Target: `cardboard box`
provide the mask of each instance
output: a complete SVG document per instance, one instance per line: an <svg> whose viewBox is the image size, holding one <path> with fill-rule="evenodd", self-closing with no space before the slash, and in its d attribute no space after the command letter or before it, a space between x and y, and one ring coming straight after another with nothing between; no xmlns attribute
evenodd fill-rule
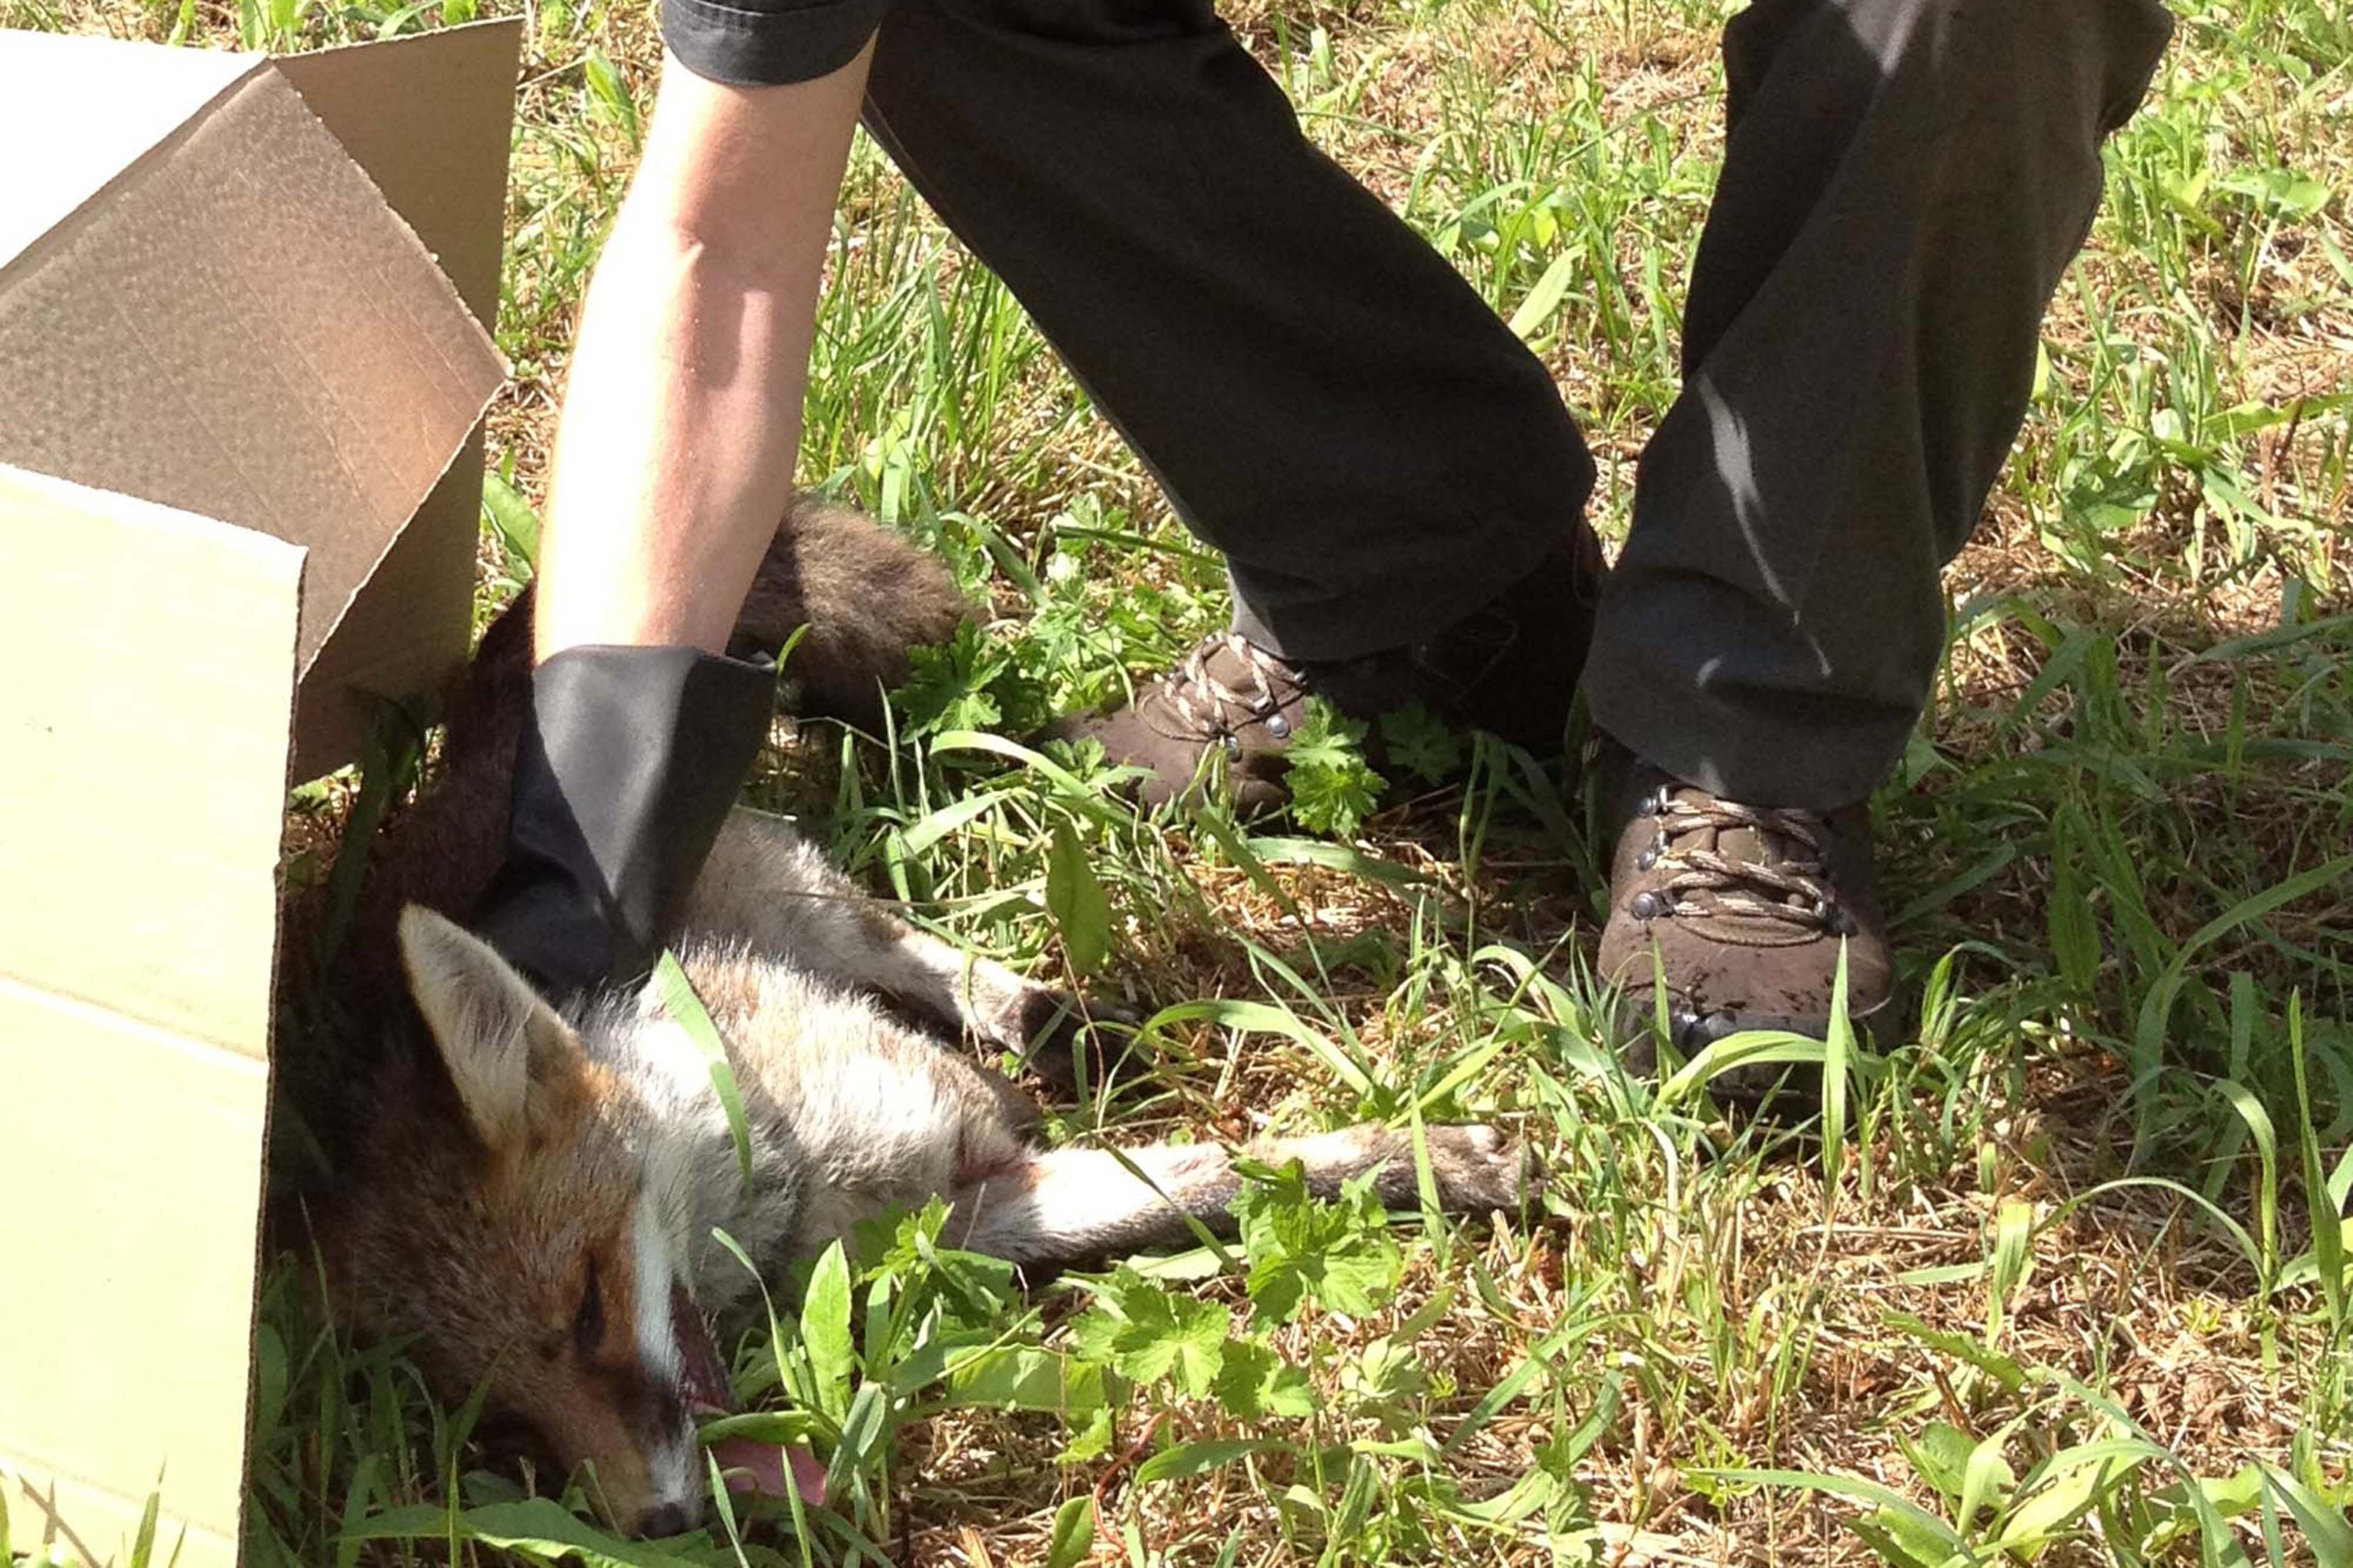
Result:
<svg viewBox="0 0 2353 1568"><path fill-rule="evenodd" d="M494 317L519 26L508 22L280 59L3 31L0 36L0 1479L19 1550L41 1542L95 1563L124 1559L151 1492L163 1498L157 1557L195 1568L235 1562L240 1534L267 1107L280 847L288 784L352 760L366 733L363 694L428 691L464 658L480 499L479 420L504 374L482 324Z"/></svg>

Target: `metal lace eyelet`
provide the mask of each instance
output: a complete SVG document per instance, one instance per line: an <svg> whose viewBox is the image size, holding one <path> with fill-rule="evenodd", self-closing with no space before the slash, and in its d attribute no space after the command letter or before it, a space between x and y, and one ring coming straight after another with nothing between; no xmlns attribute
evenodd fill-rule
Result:
<svg viewBox="0 0 2353 1568"><path fill-rule="evenodd" d="M1646 872L1651 870L1657 862L1660 854L1657 846L1645 846L1637 858L1637 869Z"/></svg>
<svg viewBox="0 0 2353 1568"><path fill-rule="evenodd" d="M1263 721L1264 726L1271 734L1279 739L1286 737L1290 732L1291 727L1285 718L1279 711L1267 714Z"/></svg>
<svg viewBox="0 0 2353 1568"><path fill-rule="evenodd" d="M1663 802L1661 794L1650 794L1643 796L1637 807L1638 815L1648 816L1658 816L1663 813Z"/></svg>
<svg viewBox="0 0 2353 1568"><path fill-rule="evenodd" d="M1220 737L1220 742L1229 758L1238 758L1241 752L1241 745L1238 736L1228 732Z"/></svg>
<svg viewBox="0 0 2353 1568"><path fill-rule="evenodd" d="M1630 902L1629 913L1639 921L1648 922L1672 914L1673 906L1671 900L1647 889L1636 895Z"/></svg>

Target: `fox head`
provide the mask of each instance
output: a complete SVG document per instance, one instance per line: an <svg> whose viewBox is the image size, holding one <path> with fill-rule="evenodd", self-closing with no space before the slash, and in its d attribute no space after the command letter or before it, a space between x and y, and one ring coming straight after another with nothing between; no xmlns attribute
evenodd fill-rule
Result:
<svg viewBox="0 0 2353 1568"><path fill-rule="evenodd" d="M725 1408L727 1379L689 1287L690 1239L700 1234L691 1154L696 1142L727 1143L724 1121L684 1092L670 1093L691 1046L634 1003L617 998L567 1016L551 1005L489 945L443 917L412 906L398 925L408 988L446 1070L446 1088L420 1062L402 1107L383 1107L348 1189L322 1226L322 1251L340 1298L363 1329L406 1340L408 1352L442 1397L456 1403L486 1389L486 1411L524 1426L547 1457L582 1477L617 1528L634 1533L671 1534L701 1521L708 1487L697 1422Z"/></svg>

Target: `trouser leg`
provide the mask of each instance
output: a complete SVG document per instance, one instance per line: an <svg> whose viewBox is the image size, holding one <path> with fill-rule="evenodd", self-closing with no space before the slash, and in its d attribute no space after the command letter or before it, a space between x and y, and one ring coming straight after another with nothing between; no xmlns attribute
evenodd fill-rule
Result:
<svg viewBox="0 0 2353 1568"><path fill-rule="evenodd" d="M2171 29L2156 0L1759 0L1726 28L1730 132L1716 198L1695 262L1685 323L1684 388L1640 465L1632 532L1602 605L1587 683L1598 722L1662 768L1718 794L1760 805L1826 807L1862 800L1891 767L1926 700L1946 630L1938 573L1965 542L2016 435L2030 395L2041 315L2087 230L2101 191L2100 141L2136 108Z"/></svg>
<svg viewBox="0 0 2353 1568"><path fill-rule="evenodd" d="M1137 449L1189 528L1228 557L1240 631L1292 659L1346 659L1419 639L1468 614L1517 579L1577 525L1594 470L1546 371L1442 258L1302 136L1288 102L1203 0L900 0L882 24L869 84L868 126L959 237L1006 281L1096 401Z"/></svg>

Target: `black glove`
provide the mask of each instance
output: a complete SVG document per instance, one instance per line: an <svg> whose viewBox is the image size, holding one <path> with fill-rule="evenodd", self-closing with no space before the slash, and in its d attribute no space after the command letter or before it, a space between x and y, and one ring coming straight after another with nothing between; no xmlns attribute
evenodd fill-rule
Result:
<svg viewBox="0 0 2353 1568"><path fill-rule="evenodd" d="M631 985L649 974L765 739L775 706L775 666L715 657L692 647L593 646L566 648L535 668L532 677L533 714L517 744L508 855L468 922L553 998L567 998L602 984Z"/></svg>

